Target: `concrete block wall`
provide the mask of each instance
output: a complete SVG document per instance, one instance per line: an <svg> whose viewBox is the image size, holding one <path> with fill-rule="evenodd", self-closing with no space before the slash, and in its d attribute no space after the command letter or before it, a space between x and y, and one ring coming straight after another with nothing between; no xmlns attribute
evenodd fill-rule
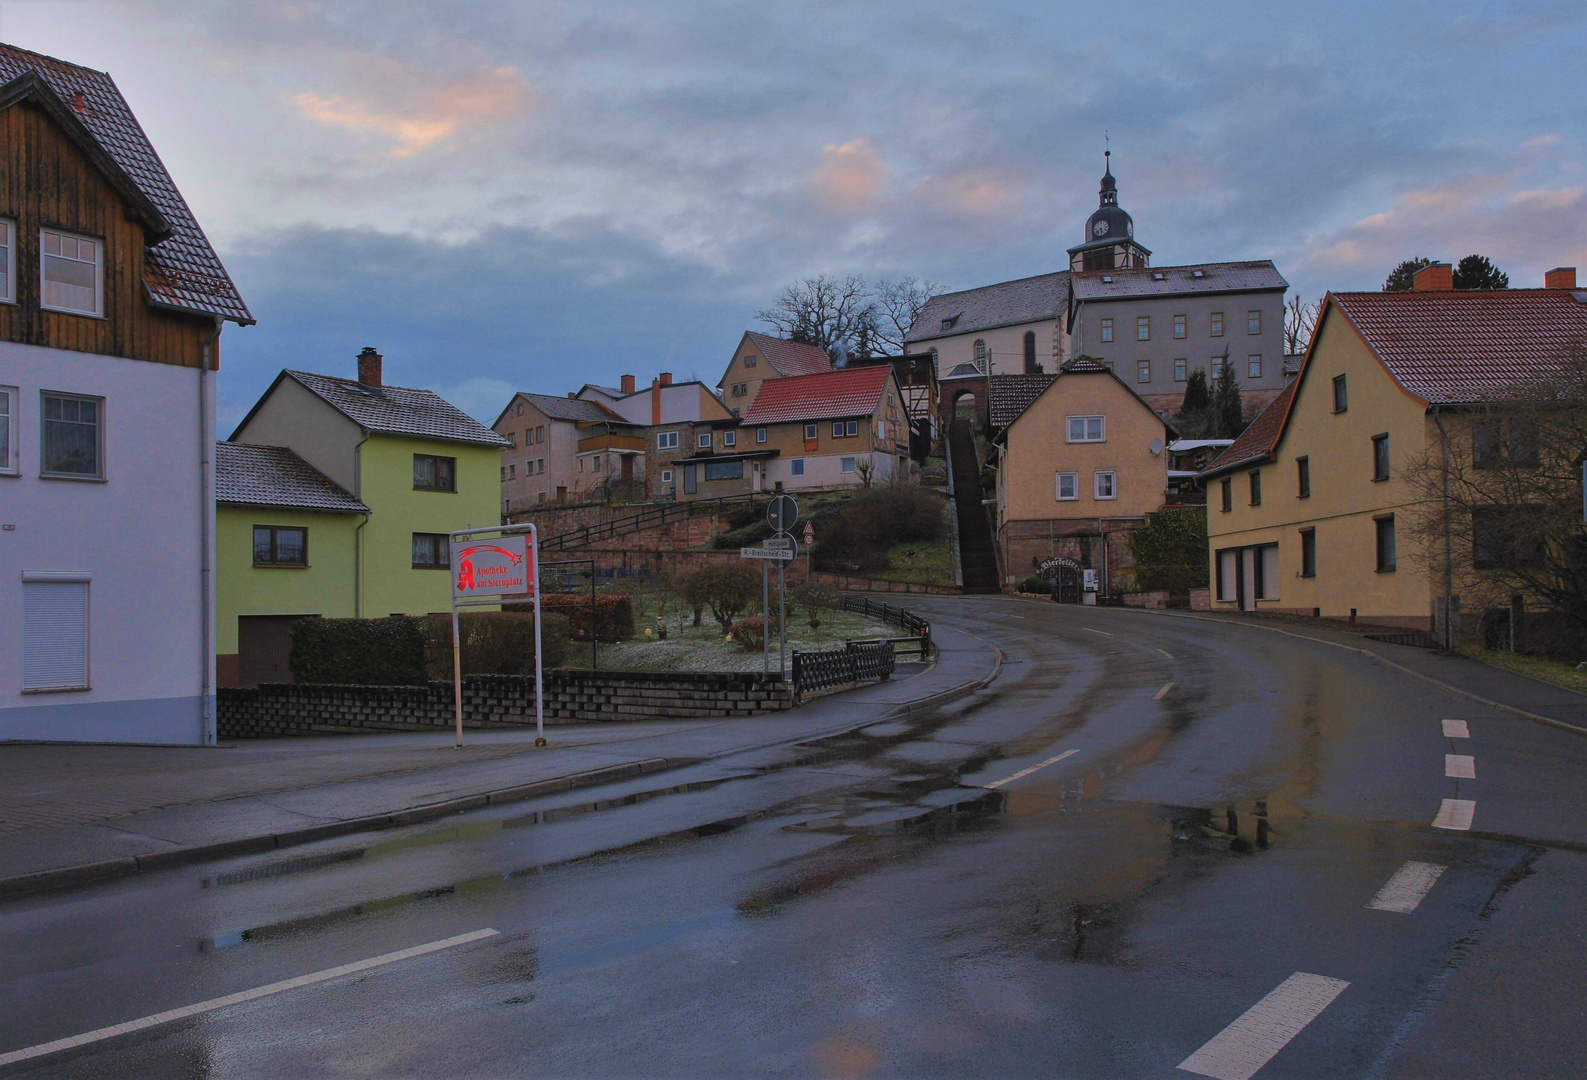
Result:
<svg viewBox="0 0 1587 1080"><path fill-rule="evenodd" d="M546 725L702 717L737 718L782 711L794 707L790 685L780 677L754 673L609 672L559 668L544 674ZM218 734L223 739L263 738L318 734L450 729L454 723L453 684L437 680L424 686L329 686L272 683L248 688L220 688L217 697ZM463 690L464 726L472 728L515 728L535 724L533 676L465 676Z"/></svg>

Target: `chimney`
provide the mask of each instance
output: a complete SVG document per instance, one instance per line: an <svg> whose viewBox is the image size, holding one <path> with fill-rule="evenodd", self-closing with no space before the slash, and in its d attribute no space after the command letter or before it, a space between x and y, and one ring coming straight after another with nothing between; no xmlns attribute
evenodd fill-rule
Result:
<svg viewBox="0 0 1587 1080"><path fill-rule="evenodd" d="M622 394L632 394L636 392L636 386L635 377L630 374L621 375L620 386Z"/></svg>
<svg viewBox="0 0 1587 1080"><path fill-rule="evenodd" d="M672 385L673 379L673 374L670 372L661 372L659 375L659 381L661 386L668 386Z"/></svg>
<svg viewBox="0 0 1587 1080"><path fill-rule="evenodd" d="M652 425L659 425L661 421L661 396L659 392L661 384L660 379L653 379L651 390L651 405Z"/></svg>
<svg viewBox="0 0 1587 1080"><path fill-rule="evenodd" d="M1546 272L1544 278L1544 287L1550 289L1568 289L1573 290L1577 287L1575 267L1557 267Z"/></svg>
<svg viewBox="0 0 1587 1080"><path fill-rule="evenodd" d="M577 392L569 392L567 396L570 399L577 399Z"/></svg>
<svg viewBox="0 0 1587 1080"><path fill-rule="evenodd" d="M1436 262L1414 273L1412 281L1412 292L1453 291L1452 266L1447 263Z"/></svg>
<svg viewBox="0 0 1587 1080"><path fill-rule="evenodd" d="M73 91L71 106L76 113L85 114L87 110L85 98L81 90Z"/></svg>
<svg viewBox="0 0 1587 1080"><path fill-rule="evenodd" d="M383 383L383 357L372 346L365 346L357 358L358 381L364 385L372 387L381 387Z"/></svg>

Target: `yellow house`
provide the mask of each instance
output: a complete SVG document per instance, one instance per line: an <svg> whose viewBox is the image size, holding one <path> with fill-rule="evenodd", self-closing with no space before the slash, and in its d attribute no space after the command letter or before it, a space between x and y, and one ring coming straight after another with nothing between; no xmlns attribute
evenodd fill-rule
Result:
<svg viewBox="0 0 1587 1080"><path fill-rule="evenodd" d="M750 409L764 380L827 373L834 369L826 351L817 346L799 343L755 332L745 332L717 387L722 400L728 408L741 415Z"/></svg>
<svg viewBox="0 0 1587 1080"><path fill-rule="evenodd" d="M1411 480L1412 471L1454 447L1470 454L1471 413L1501 391L1552 365L1571 341L1587 340L1587 307L1573 291L1575 273L1550 272L1549 288L1456 292L1448 264L1434 264L1417 275L1412 292L1328 294L1299 376L1200 477L1208 492L1209 557L1215 608L1335 617L1425 631L1439 629L1446 596L1458 596L1475 575L1469 523L1434 545L1416 542L1417 527L1430 509Z"/></svg>
<svg viewBox="0 0 1587 1080"><path fill-rule="evenodd" d="M1006 582L1011 585L1055 563L1067 570L1093 570L1097 592L1128 591L1133 585L1133 561L1128 548L1128 532L1143 525L1147 514L1164 506L1167 482L1166 446L1176 433L1106 365L1082 356L1063 364L1057 376L1002 376L992 384L1026 392L1028 405L1012 408L994 442L997 458L997 542ZM993 401L1000 408L1009 408L1007 401Z"/></svg>

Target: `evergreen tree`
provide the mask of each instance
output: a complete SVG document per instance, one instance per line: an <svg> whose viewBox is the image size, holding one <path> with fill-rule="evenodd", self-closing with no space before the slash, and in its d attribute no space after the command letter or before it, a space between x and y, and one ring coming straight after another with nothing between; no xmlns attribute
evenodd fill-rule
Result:
<svg viewBox="0 0 1587 1080"><path fill-rule="evenodd" d="M1460 260L1453 272L1453 285L1458 290L1500 290L1509 288L1509 279L1507 274L1497 268L1486 256L1471 254Z"/></svg>
<svg viewBox="0 0 1587 1080"><path fill-rule="evenodd" d="M1411 291L1413 284L1412 280L1416 272L1432 264L1433 260L1421 256L1403 261L1392 270L1385 281L1382 292L1406 292Z"/></svg>
<svg viewBox="0 0 1587 1080"><path fill-rule="evenodd" d="M1217 433L1211 437L1232 439L1238 437L1245 427L1240 387L1229 359L1229 350L1226 346L1212 390L1211 426Z"/></svg>
<svg viewBox="0 0 1587 1080"><path fill-rule="evenodd" d="M1175 418L1177 428L1185 438L1206 438L1212 402L1205 372L1198 368L1189 373L1186 383L1186 388L1182 404Z"/></svg>

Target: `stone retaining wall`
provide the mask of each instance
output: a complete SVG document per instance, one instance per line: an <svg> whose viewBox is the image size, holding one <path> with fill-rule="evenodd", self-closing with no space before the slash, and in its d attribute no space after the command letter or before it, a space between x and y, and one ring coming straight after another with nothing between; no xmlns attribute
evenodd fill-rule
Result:
<svg viewBox="0 0 1587 1080"><path fill-rule="evenodd" d="M424 686L348 686L265 684L258 687L219 688L217 695L218 735L222 740L356 732L449 729L454 725L453 685L437 680ZM558 725L587 722L709 717L746 717L793 708L791 686L780 677L754 673L627 672L556 669L545 673L545 724ZM465 676L463 690L465 728L515 728L535 724L533 676Z"/></svg>

